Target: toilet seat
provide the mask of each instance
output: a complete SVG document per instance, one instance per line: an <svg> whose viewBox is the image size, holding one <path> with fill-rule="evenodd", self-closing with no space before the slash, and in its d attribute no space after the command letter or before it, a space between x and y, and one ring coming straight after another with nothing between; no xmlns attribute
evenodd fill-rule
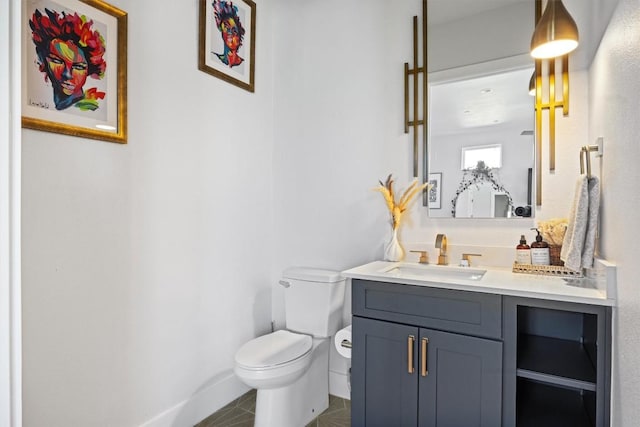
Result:
<svg viewBox="0 0 640 427"><path fill-rule="evenodd" d="M311 352L312 346L312 338L307 335L292 332L285 330L280 330L254 339L244 344L237 352L235 356L236 365L248 370L266 370L278 368L285 364L291 363L298 359L303 357Z"/></svg>
<svg viewBox="0 0 640 427"><path fill-rule="evenodd" d="M236 354L234 372L246 384L253 388L262 389L278 388L291 384L303 375L308 369L311 364L313 351L313 342L310 336L282 330L253 339L242 346Z"/></svg>

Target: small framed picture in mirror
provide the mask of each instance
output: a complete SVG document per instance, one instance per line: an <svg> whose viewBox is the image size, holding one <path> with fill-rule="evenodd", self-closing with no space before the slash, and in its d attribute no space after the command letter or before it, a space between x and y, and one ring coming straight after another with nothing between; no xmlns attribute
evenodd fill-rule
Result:
<svg viewBox="0 0 640 427"><path fill-rule="evenodd" d="M441 187L442 179L442 173L438 172L439 173L429 173L429 181L430 187L428 195L428 205L429 209L441 209L441 201L442 185Z"/></svg>

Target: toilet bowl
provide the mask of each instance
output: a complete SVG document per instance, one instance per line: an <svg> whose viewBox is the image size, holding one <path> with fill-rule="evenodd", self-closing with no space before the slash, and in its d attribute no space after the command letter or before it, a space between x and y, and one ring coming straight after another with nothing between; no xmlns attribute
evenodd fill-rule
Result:
<svg viewBox="0 0 640 427"><path fill-rule="evenodd" d="M277 388L295 381L309 368L312 358L312 338L307 335L294 333L285 330L281 330L257 338L246 343L237 351L235 359L236 363L234 371L243 382L251 387L258 389L264 389Z"/></svg>
<svg viewBox="0 0 640 427"><path fill-rule="evenodd" d="M270 367L250 366L245 365L250 361L245 359L242 365L236 356L235 374L246 384L257 389L255 427L303 427L328 408L328 383L329 339L314 339L309 350L294 359ZM259 338L266 338L273 334L269 334ZM286 331L278 331L274 333L282 332L290 333ZM239 353L244 349L240 348Z"/></svg>
<svg viewBox="0 0 640 427"><path fill-rule="evenodd" d="M240 347L236 354L234 371L238 378L250 387L257 389L255 421L255 427L304 427L328 407L329 369L329 353L331 337L338 330L344 298L344 280L338 272L305 268L286 269L280 282L285 288L286 330L280 330L251 340Z"/></svg>

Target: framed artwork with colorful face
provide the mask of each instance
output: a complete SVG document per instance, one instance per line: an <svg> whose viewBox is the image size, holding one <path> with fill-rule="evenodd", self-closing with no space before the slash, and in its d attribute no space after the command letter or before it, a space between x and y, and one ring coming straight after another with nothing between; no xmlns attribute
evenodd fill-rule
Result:
<svg viewBox="0 0 640 427"><path fill-rule="evenodd" d="M255 47L256 6L254 2L250 0L200 0L199 25L199 51L198 68L203 71L251 92L254 92Z"/></svg>
<svg viewBox="0 0 640 427"><path fill-rule="evenodd" d="M127 100L126 96L127 28L127 16L125 12L99 0L24 0L23 4L22 41L23 70L22 99L22 126L27 128L126 144Z"/></svg>

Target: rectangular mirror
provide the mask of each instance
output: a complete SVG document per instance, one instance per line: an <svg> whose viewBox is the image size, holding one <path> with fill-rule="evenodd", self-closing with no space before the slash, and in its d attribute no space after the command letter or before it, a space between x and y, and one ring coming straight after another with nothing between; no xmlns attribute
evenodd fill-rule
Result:
<svg viewBox="0 0 640 427"><path fill-rule="evenodd" d="M429 206L429 216L439 218L514 218L531 216L535 176L534 97L529 94L529 85L535 66L528 52L534 22L535 2L531 0L427 0L428 30L428 154L428 176L439 176L438 188L434 193L440 202Z"/></svg>

